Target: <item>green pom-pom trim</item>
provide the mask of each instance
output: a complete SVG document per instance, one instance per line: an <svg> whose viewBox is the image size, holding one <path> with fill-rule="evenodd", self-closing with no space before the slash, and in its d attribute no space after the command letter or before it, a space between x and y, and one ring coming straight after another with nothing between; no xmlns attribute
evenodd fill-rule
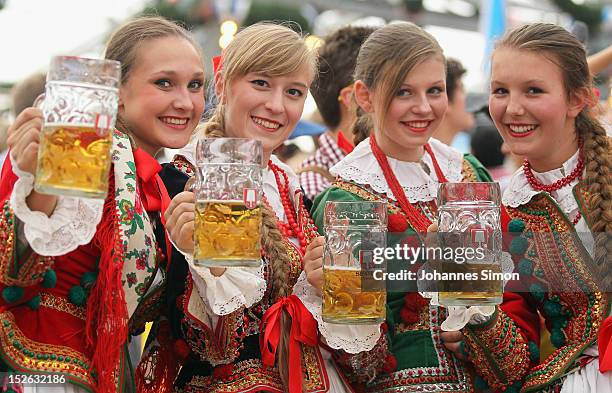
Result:
<svg viewBox="0 0 612 393"><path fill-rule="evenodd" d="M54 270L50 268L44 273L42 284L43 288L53 288L56 286L57 280L57 276Z"/></svg>
<svg viewBox="0 0 612 393"><path fill-rule="evenodd" d="M8 303L14 303L18 301L22 298L24 294L24 290L22 287L14 286L10 286L5 288L2 292L2 296L4 300Z"/></svg>
<svg viewBox="0 0 612 393"><path fill-rule="evenodd" d="M561 329L567 326L567 317L563 316L558 316L560 317L555 317L551 318L551 328L554 329Z"/></svg>
<svg viewBox="0 0 612 393"><path fill-rule="evenodd" d="M545 293L543 289L539 284L535 283L530 286L530 291L535 298L539 301L543 301Z"/></svg>
<svg viewBox="0 0 612 393"><path fill-rule="evenodd" d="M519 219L513 219L509 222L508 227L508 231L512 233L519 233L523 232L525 228L525 224L523 220Z"/></svg>
<svg viewBox="0 0 612 393"><path fill-rule="evenodd" d="M475 388L476 386L477 391L485 391L489 389L489 385L488 384L480 375L476 375L474 382Z"/></svg>
<svg viewBox="0 0 612 393"><path fill-rule="evenodd" d="M528 240L525 238L521 236L514 238L511 243L509 249L512 254L519 255L523 255L527 249L528 247Z"/></svg>
<svg viewBox="0 0 612 393"><path fill-rule="evenodd" d="M85 290L80 286L74 286L70 289L69 294L69 301L76 305L81 306L85 305L86 299L87 298Z"/></svg>
<svg viewBox="0 0 612 393"><path fill-rule="evenodd" d="M550 335L550 340L553 345L558 348L562 347L565 343L565 337L562 330L560 329L553 328Z"/></svg>
<svg viewBox="0 0 612 393"><path fill-rule="evenodd" d="M94 285L97 278L98 274L97 272L85 272L81 277L80 281L80 285L87 290L88 290Z"/></svg>
<svg viewBox="0 0 612 393"><path fill-rule="evenodd" d="M535 363L539 362L540 356L540 351L538 345L534 342L529 340L528 344L528 348L530 355L530 360Z"/></svg>
<svg viewBox="0 0 612 393"><path fill-rule="evenodd" d="M544 314L550 317L556 317L561 316L562 312L562 308L560 303L555 301L554 301L549 300L545 301L543 305Z"/></svg>
<svg viewBox="0 0 612 393"><path fill-rule="evenodd" d="M37 295L32 298L26 303L32 310L36 310L38 309L40 305L41 299L40 295Z"/></svg>
<svg viewBox="0 0 612 393"><path fill-rule="evenodd" d="M531 275L533 272L533 263L530 259L522 258L518 263L518 272L524 275Z"/></svg>

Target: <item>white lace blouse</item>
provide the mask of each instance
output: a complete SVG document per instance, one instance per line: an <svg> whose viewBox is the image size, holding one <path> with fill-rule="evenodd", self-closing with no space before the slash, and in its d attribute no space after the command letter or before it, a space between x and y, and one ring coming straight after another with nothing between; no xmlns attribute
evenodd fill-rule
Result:
<svg viewBox="0 0 612 393"><path fill-rule="evenodd" d="M386 194L388 198L396 200L386 181L381 168L372 152L369 137L355 147L351 153L329 170L332 174L346 180L362 185L367 185L379 194ZM411 203L431 201L437 197L437 191L440 182L436 175L432 159L429 154L425 153L420 162L407 162L388 157L389 164L403 189L408 199ZM444 175L449 182L460 182L463 178L462 172L463 164L463 154L456 150L431 137L429 142L438 164Z"/></svg>
<svg viewBox="0 0 612 393"><path fill-rule="evenodd" d="M89 243L95 234L96 228L102 217L104 200L73 197L59 196L54 212L49 216L39 211L31 211L25 201L33 190L34 178L32 174L20 170L11 155L11 161L13 172L18 178L13 188L10 198L10 205L19 221L17 226L19 231L23 230L24 237L20 237L20 241L29 244L33 251L40 255L51 256L65 255L78 247Z"/></svg>
<svg viewBox="0 0 612 393"><path fill-rule="evenodd" d="M532 188L524 174L523 169L519 168L512 176L507 187L504 192L502 197L502 201L504 205L514 208L528 203L533 197L542 192ZM563 212L572 220L579 214L579 209L578 204L573 194L573 189L579 182L577 178L566 186L550 193L549 194L555 201ZM532 170L535 178L544 184L551 184L567 176L576 166L578 162L579 153L578 151L564 163L561 167L545 172L540 173ZM581 217L575 226L576 231L580 237L586 249L592 256L594 243L592 235L584 217Z"/></svg>

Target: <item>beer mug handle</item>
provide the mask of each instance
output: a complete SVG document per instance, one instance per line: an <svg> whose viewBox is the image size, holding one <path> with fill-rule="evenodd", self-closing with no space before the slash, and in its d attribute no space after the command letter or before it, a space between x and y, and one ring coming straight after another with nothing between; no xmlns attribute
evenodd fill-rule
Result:
<svg viewBox="0 0 612 393"><path fill-rule="evenodd" d="M42 94L38 95L33 104L33 107L35 107L39 109L42 109L42 107L45 97L45 93L40 93Z"/></svg>

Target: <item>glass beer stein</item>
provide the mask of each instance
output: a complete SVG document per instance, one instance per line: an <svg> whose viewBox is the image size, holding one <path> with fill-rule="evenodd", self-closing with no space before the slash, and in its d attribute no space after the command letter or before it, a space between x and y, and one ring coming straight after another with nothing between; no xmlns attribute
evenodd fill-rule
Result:
<svg viewBox="0 0 612 393"><path fill-rule="evenodd" d="M448 247L453 249L454 258L437 261L436 266L439 273L455 273L455 277L438 283L438 300L440 305L449 306L482 306L500 304L502 300L503 285L501 257L502 249L501 216L500 205L501 201L499 183L441 183L437 195L438 211L438 233L444 250ZM450 274L446 277L454 277Z"/></svg>
<svg viewBox="0 0 612 393"><path fill-rule="evenodd" d="M328 201L325 206L324 220L325 236L325 245L323 257L323 273L324 277L322 315L324 322L343 324L372 324L384 321L386 306L386 286L384 281L375 279L374 270L384 270L384 263L377 263L373 257L375 248L386 248L387 222L387 209L385 201L363 202L336 202Z"/></svg>
<svg viewBox="0 0 612 393"><path fill-rule="evenodd" d="M263 153L261 141L238 138L205 138L199 140L196 149L197 170L194 243L194 263L199 266L216 267L252 267L261 265L261 254L260 237L262 221L261 204L263 171L262 167Z"/></svg>
<svg viewBox="0 0 612 393"><path fill-rule="evenodd" d="M120 63L112 60L89 59L67 56L60 56L52 58L48 73L44 98L39 105L43 113L44 123L40 138L37 167L34 187L36 191L41 193L103 199L107 195L109 171L111 162L112 130L115 124L118 105L118 89L121 77Z"/></svg>

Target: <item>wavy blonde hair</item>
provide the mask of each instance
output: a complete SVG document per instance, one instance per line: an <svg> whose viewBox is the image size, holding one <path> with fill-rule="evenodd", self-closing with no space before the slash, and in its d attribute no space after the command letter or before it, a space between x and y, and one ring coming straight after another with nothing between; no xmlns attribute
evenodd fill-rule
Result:
<svg viewBox="0 0 612 393"><path fill-rule="evenodd" d="M316 53L307 46L303 36L286 26L267 22L253 25L241 30L223 52L222 65L217 76L221 78L221 95L228 91L231 84L238 78L252 72L256 72L271 77L289 75L305 69L313 76L317 68ZM287 252L287 246L278 227L275 213L264 206L261 241L271 271L269 283L273 295L275 299L291 295L292 289L289 283L291 261ZM288 339L292 321L286 312L283 312L281 320L281 339L277 353L277 364L283 385L288 386ZM225 106L220 99L209 120L201 126L199 132L208 137L225 137Z"/></svg>
<svg viewBox="0 0 612 393"><path fill-rule="evenodd" d="M612 241L607 234L612 233L612 178L610 172L612 162L609 139L602 125L591 113L591 109L587 104L575 119L576 138L582 139L585 158L586 173L585 178L588 196L586 207L595 239L595 248L594 259L596 263L594 277L600 277L607 281L602 283L604 288L612 289L612 278L609 273L608 256L612 254ZM567 97L585 90L590 94L592 87L592 78L587 62L586 50L576 37L560 26L544 23L535 23L519 27L506 34L496 45L496 49L507 48L528 51L541 54L558 65L563 77L563 81Z"/></svg>

